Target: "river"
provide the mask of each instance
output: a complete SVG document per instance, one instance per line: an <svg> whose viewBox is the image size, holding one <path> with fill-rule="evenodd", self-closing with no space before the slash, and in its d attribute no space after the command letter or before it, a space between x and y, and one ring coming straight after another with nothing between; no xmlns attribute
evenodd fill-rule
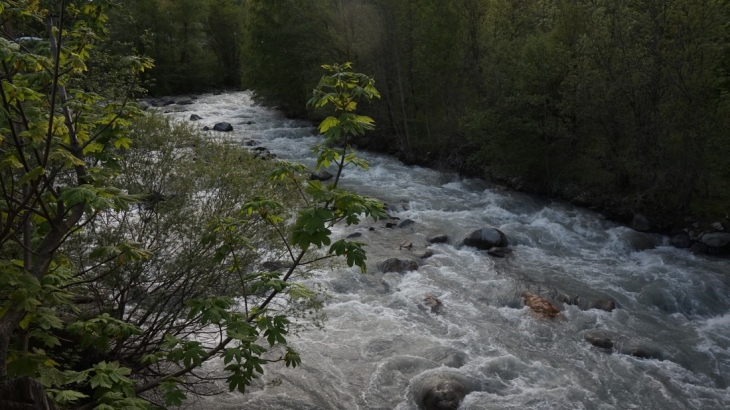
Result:
<svg viewBox="0 0 730 410"><path fill-rule="evenodd" d="M292 370L277 364L267 366L265 376L245 394L225 393L191 402L192 409L383 409L416 410L428 389L445 380L460 385L467 393L458 409L730 409L730 261L672 248L665 237L648 235L656 248L640 252L633 251L626 238L631 229L612 223L596 213L566 203L504 190L483 181L404 164L391 157L361 152L372 168L368 171L349 169L343 175L342 186L387 202L391 216L415 222L407 227L386 228L382 222L365 221L359 228L338 228L337 238L357 232L368 246L368 273L348 268L320 272L307 284L323 286L331 296L324 309L328 319L324 330L310 329L289 340L302 356L302 366ZM311 123L287 119L273 109L255 105L247 92L200 95L194 105L172 106L170 115L187 122L191 113L200 115L199 127L226 120L235 128L225 137L243 141L253 139L279 157L311 165L315 162L309 148L318 141ZM618 307L610 312L557 303L562 312L555 320L539 318L521 303L524 290L545 295L556 290L572 295L613 299ZM475 249L457 246L460 239L474 230L489 225L499 228L508 237L513 254L505 258L495 258ZM422 262L417 271L382 274L375 268L378 261L395 256L409 257L412 252L397 245L410 241L415 249L428 248L435 254ZM619 346L640 346L656 353L650 358L639 358L614 349L600 349L585 341L585 334L598 330L610 335ZM444 306L438 315L423 305L426 294L438 298ZM446 233L449 243L426 244L426 236Z"/></svg>

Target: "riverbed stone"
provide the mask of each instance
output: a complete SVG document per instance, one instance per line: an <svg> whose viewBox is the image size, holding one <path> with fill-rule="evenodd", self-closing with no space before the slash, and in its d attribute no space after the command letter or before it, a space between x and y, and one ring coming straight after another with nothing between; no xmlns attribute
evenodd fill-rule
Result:
<svg viewBox="0 0 730 410"><path fill-rule="evenodd" d="M611 349L614 345L613 336L603 331L589 331L584 334L584 339L588 342L594 346L605 349Z"/></svg>
<svg viewBox="0 0 730 410"><path fill-rule="evenodd" d="M463 241L463 245L479 248L477 249L488 250L494 247L504 247L508 246L508 239L504 233L496 228L492 227L487 227L471 232Z"/></svg>
<svg viewBox="0 0 730 410"><path fill-rule="evenodd" d="M640 344L629 344L625 346L619 346L617 350L621 353L643 359L652 359L661 361L664 360L664 356L661 350L653 346L646 345Z"/></svg>
<svg viewBox="0 0 730 410"><path fill-rule="evenodd" d="M503 258L513 253L512 249L504 247L493 247L487 251L487 254L494 257Z"/></svg>
<svg viewBox="0 0 730 410"><path fill-rule="evenodd" d="M525 304L527 306L538 316L544 318L555 318L560 312L555 306L546 299L532 293L528 292L524 292L522 296Z"/></svg>
<svg viewBox="0 0 730 410"><path fill-rule="evenodd" d="M651 230L652 226L649 220L645 215L641 214L635 214L630 225L630 227L633 229L640 232L647 232Z"/></svg>
<svg viewBox="0 0 730 410"><path fill-rule="evenodd" d="M574 299L574 304L578 306L582 310L589 310L593 309L602 310L609 312L613 311L616 307L615 301L607 297L587 297L579 296Z"/></svg>
<svg viewBox="0 0 730 410"><path fill-rule="evenodd" d="M197 121L202 119L203 118L196 114L191 114L189 118L190 121Z"/></svg>
<svg viewBox="0 0 730 410"><path fill-rule="evenodd" d="M326 170L321 169L312 173L309 179L311 180L326 181L331 179L335 176Z"/></svg>
<svg viewBox="0 0 730 410"><path fill-rule="evenodd" d="M720 248L730 244L730 233L718 232L714 232L712 233L708 233L704 234L701 238L701 242L709 247L713 247Z"/></svg>
<svg viewBox="0 0 730 410"><path fill-rule="evenodd" d="M418 263L412 260L393 258L389 258L377 264L378 271L386 273L389 272L401 272L414 271L418 269Z"/></svg>
<svg viewBox="0 0 730 410"><path fill-rule="evenodd" d="M644 233L635 231L631 231L624 235L631 248L635 251L642 251L654 249L655 247L652 241Z"/></svg>
<svg viewBox="0 0 730 410"><path fill-rule="evenodd" d="M422 399L423 409L426 410L453 410L457 409L459 405L466 395L467 391L464 385L454 380L449 380L440 382L426 391Z"/></svg>
<svg viewBox="0 0 730 410"><path fill-rule="evenodd" d="M405 219L397 225L400 228L408 227L409 226L415 224L415 221L414 221L410 219Z"/></svg>
<svg viewBox="0 0 730 410"><path fill-rule="evenodd" d="M231 124L226 122L222 122L220 123L216 123L213 128L214 131L226 132L230 132L234 130Z"/></svg>
<svg viewBox="0 0 730 410"><path fill-rule="evenodd" d="M691 247L691 241L690 236L686 233L677 233L670 238L670 244L677 248L685 249Z"/></svg>
<svg viewBox="0 0 730 410"><path fill-rule="evenodd" d="M696 255L703 255L707 253L708 249L707 245L704 244L700 242L696 242L690 246L689 251Z"/></svg>
<svg viewBox="0 0 730 410"><path fill-rule="evenodd" d="M426 259L434 255L433 251L429 249L424 249L426 250L421 250L413 252L414 256L415 256L420 259Z"/></svg>
<svg viewBox="0 0 730 410"><path fill-rule="evenodd" d="M427 242L432 243L444 243L448 242L448 236L445 234L437 234L430 236L427 238Z"/></svg>

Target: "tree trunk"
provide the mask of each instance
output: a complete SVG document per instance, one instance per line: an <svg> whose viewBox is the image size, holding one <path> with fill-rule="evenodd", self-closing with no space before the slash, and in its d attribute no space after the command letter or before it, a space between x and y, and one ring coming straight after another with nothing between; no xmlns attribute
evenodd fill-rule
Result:
<svg viewBox="0 0 730 410"><path fill-rule="evenodd" d="M27 377L10 380L0 383L0 409L7 410L57 410L55 404L48 398L42 385L38 382Z"/></svg>

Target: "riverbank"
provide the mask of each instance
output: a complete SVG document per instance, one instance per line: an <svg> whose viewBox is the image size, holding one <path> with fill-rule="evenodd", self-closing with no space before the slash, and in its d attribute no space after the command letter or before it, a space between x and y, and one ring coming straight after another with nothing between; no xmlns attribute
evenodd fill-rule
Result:
<svg viewBox="0 0 730 410"><path fill-rule="evenodd" d="M416 165L447 172L456 172L465 177L483 178L499 186L503 189L536 195L566 202L598 212L609 220L629 227L639 232L660 234L669 237L672 246L683 249L687 249L696 254L705 254L730 258L730 218L729 214L712 216L696 215L684 213L671 214L647 208L637 212L635 202L628 197L590 189L574 183L553 182L548 185L542 181L533 181L522 175L505 175L491 172L488 167L468 163L469 152L447 151L420 157L412 158L392 145L392 139L376 136L361 140L357 145L360 149L394 156L407 165Z"/></svg>

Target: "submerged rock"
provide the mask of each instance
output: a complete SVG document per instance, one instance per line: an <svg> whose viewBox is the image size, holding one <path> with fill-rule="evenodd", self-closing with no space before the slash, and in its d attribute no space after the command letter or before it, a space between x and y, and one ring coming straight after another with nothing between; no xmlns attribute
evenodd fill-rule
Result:
<svg viewBox="0 0 730 410"><path fill-rule="evenodd" d="M643 359L652 359L661 361L664 360L664 356L662 352L656 347L639 344L630 344L626 346L619 346L617 350L621 353Z"/></svg>
<svg viewBox="0 0 730 410"><path fill-rule="evenodd" d="M472 246L484 250L488 250L494 247L504 247L508 246L508 241L506 235L499 230L493 227L487 227L475 231L470 234L462 241L465 246Z"/></svg>
<svg viewBox="0 0 730 410"><path fill-rule="evenodd" d="M636 214L633 218L630 227L635 230L641 232L646 232L651 231L652 227L651 223L647 217L641 214Z"/></svg>
<svg viewBox="0 0 730 410"><path fill-rule="evenodd" d="M670 240L671 245L677 248L685 249L691 247L691 241L690 236L686 233L679 233L672 236Z"/></svg>
<svg viewBox="0 0 730 410"><path fill-rule="evenodd" d="M613 348L614 344L613 338L610 334L600 331L590 331L584 334L584 339L593 345L600 348L609 349Z"/></svg>
<svg viewBox="0 0 730 410"><path fill-rule="evenodd" d="M487 251L487 254L494 257L498 257L502 258L513 253L513 250L509 248L503 247L493 247Z"/></svg>
<svg viewBox="0 0 730 410"><path fill-rule="evenodd" d="M390 258L380 262L377 266L379 271L386 273L389 272L399 272L414 271L418 269L418 265L415 261L411 260L407 260L395 258Z"/></svg>
<svg viewBox="0 0 730 410"><path fill-rule="evenodd" d="M638 252L648 250L654 249L655 247L652 241L645 234L636 231L632 231L627 233L625 237L630 246L633 250Z"/></svg>
<svg viewBox="0 0 730 410"><path fill-rule="evenodd" d="M582 310L589 310L594 309L603 310L609 312L613 311L616 307L616 303L612 299L605 297L597 297L595 298L578 296L574 300L573 304L578 306Z"/></svg>
<svg viewBox="0 0 730 410"><path fill-rule="evenodd" d="M446 243L448 240L448 236L444 234L435 234L437 235L430 236L427 238L427 242L432 243Z"/></svg>
<svg viewBox="0 0 730 410"><path fill-rule="evenodd" d="M407 220L404 220L397 225L399 228L403 228L411 225L415 223L414 221L410 219L405 219Z"/></svg>
<svg viewBox="0 0 730 410"><path fill-rule="evenodd" d="M456 410L461 402L467 394L467 391L464 385L454 380L449 380L440 382L431 388L427 389L422 399L422 409L427 410Z"/></svg>
<svg viewBox="0 0 730 410"><path fill-rule="evenodd" d="M443 308L443 304L440 299L439 299L433 295L429 294L424 297L423 303L426 308L430 308L430 312L437 314L441 313Z"/></svg>
<svg viewBox="0 0 730 410"><path fill-rule="evenodd" d="M613 311L616 307L616 303L612 298L605 296L596 296L572 295L558 289L552 289L550 292L550 298L559 303L576 306L582 310L589 310L594 309L603 310L609 312Z"/></svg>

